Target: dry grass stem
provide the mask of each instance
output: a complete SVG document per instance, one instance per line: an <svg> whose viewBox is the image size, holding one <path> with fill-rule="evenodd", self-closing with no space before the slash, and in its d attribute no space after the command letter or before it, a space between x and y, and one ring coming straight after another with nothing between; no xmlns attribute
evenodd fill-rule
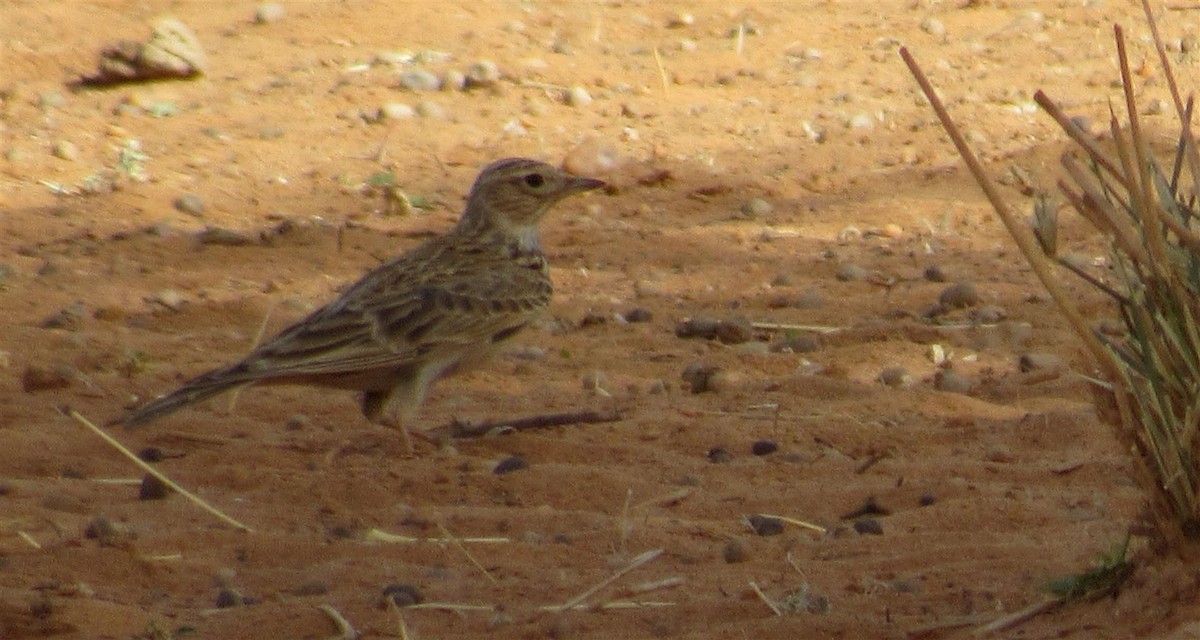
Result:
<svg viewBox="0 0 1200 640"><path fill-rule="evenodd" d="M669 77L662 60L658 46L653 48L653 53L657 69L660 85L664 98L670 99L669 81Z"/></svg>
<svg viewBox="0 0 1200 640"><path fill-rule="evenodd" d="M824 535L828 530L824 527L808 522L784 516L763 513L758 515L763 517L776 519L784 522L811 530Z"/></svg>
<svg viewBox="0 0 1200 640"><path fill-rule="evenodd" d="M357 640L360 636L359 632L355 630L346 618L332 606L328 604L319 605L319 609L329 616L338 629L338 635L335 637L345 640Z"/></svg>
<svg viewBox="0 0 1200 640"><path fill-rule="evenodd" d="M815 325L795 324L764 322L751 322L752 328L765 331L806 331L827 334L833 333L845 330L845 327Z"/></svg>
<svg viewBox="0 0 1200 640"><path fill-rule="evenodd" d="M366 539L378 542L391 543L414 543L431 542L441 544L451 542L460 543L478 543L489 544L510 543L512 539L505 537L467 537L441 538L415 537L392 534L379 529L370 529L366 535Z"/></svg>
<svg viewBox="0 0 1200 640"><path fill-rule="evenodd" d="M67 408L65 414L81 423L108 444L134 463L144 471L201 508L224 522L249 533L253 533L252 529L239 521L227 515L199 497L176 483L140 458L114 438L102 430L93 423L74 410Z"/></svg>
<svg viewBox="0 0 1200 640"><path fill-rule="evenodd" d="M639 510L649 506L664 507L673 506L683 501L694 493L694 489L686 487L681 489L637 503L632 508L634 511Z"/></svg>
<svg viewBox="0 0 1200 640"><path fill-rule="evenodd" d="M169 562L180 561L184 558L182 553L173 553L171 554L149 555L139 556L139 559L148 562Z"/></svg>
<svg viewBox="0 0 1200 640"><path fill-rule="evenodd" d="M395 600L390 597L386 599L388 609L396 618L397 631L399 636L402 640L409 640L410 636L406 622L400 607L396 604Z"/></svg>
<svg viewBox="0 0 1200 640"><path fill-rule="evenodd" d="M497 607L493 605L479 605L460 603L430 602L410 605L403 608L416 610L420 609L465 612L487 612L496 611Z"/></svg>
<svg viewBox="0 0 1200 640"><path fill-rule="evenodd" d="M439 530L447 540L464 554L472 565L476 567L491 583L496 584L497 580L475 557L464 545L461 541L457 538L439 521L437 524Z"/></svg>
<svg viewBox="0 0 1200 640"><path fill-rule="evenodd" d="M754 581L749 581L749 585L760 600L764 602L775 615L780 617L784 614L773 601L769 599Z"/></svg>
<svg viewBox="0 0 1200 640"><path fill-rule="evenodd" d="M32 547L37 550L41 550L42 548L41 544L36 541L30 534L22 530L18 530L17 534L21 539Z"/></svg>
<svg viewBox="0 0 1200 640"><path fill-rule="evenodd" d="M971 636L980 637L1007 630L1026 622L1040 614L1047 612L1063 604L1067 599L1060 597L1046 600L1026 607L1011 614L1004 616L974 630Z"/></svg>
<svg viewBox="0 0 1200 640"><path fill-rule="evenodd" d="M645 552L637 556L626 565L607 577L561 605L556 606L548 606L543 610L557 612L569 610L575 608L599 591L615 582L631 571L657 558L663 553L662 548Z"/></svg>

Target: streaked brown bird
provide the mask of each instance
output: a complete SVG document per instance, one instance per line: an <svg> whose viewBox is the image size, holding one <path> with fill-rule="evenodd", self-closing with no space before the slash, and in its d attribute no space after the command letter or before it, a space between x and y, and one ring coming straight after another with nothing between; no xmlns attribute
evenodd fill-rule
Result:
<svg viewBox="0 0 1200 640"><path fill-rule="evenodd" d="M539 238L539 222L552 206L567 196L605 186L600 180L572 176L547 164L522 157L496 161L483 169L471 189L461 220L451 231L370 271L337 299L282 331L237 363L197 376L178 389L112 421L132 427L143 425L175 411L233 389L259 384L301 384L362 391L362 413L372 422L400 430L410 452L412 448L406 425L434 382L483 361L499 345L526 327L549 303L553 290Z"/></svg>

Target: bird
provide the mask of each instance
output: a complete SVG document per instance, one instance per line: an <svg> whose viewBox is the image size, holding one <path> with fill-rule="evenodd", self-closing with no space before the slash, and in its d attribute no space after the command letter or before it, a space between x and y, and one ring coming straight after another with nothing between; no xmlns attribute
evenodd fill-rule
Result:
<svg viewBox="0 0 1200 640"><path fill-rule="evenodd" d="M435 381L482 364L495 349L528 326L548 305L554 292L539 234L539 223L554 205L568 196L607 186L602 180L575 176L548 164L527 158L506 158L483 167L470 190L462 216L451 230L373 269L332 301L263 342L239 361L187 380L181 387L109 422L134 428L220 394L252 385L297 384L360 391L362 413L369 422L401 431L408 453L414 452L407 425Z"/></svg>

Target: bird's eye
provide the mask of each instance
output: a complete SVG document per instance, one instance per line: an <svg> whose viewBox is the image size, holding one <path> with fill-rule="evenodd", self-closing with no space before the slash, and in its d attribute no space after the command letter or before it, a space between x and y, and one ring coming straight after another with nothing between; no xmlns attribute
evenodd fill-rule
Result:
<svg viewBox="0 0 1200 640"><path fill-rule="evenodd" d="M524 179L525 184L534 188L539 188L545 183L545 179L540 173L532 173L525 176Z"/></svg>

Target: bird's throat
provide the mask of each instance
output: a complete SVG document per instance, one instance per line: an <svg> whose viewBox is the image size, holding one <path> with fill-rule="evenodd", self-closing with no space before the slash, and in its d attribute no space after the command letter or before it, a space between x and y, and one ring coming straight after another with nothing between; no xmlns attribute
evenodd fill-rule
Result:
<svg viewBox="0 0 1200 640"><path fill-rule="evenodd" d="M541 253L539 229L535 226L520 226L512 229L513 247L515 255L522 256Z"/></svg>

